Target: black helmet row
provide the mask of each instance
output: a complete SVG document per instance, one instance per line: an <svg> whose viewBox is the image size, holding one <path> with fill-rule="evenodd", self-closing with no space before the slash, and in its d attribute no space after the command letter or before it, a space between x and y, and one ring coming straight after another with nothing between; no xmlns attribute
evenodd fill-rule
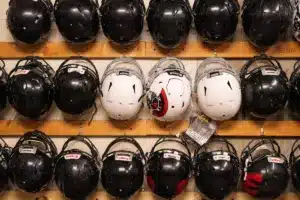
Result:
<svg viewBox="0 0 300 200"><path fill-rule="evenodd" d="M15 39L24 43L33 44L38 42L47 37L50 31L53 18L55 19L58 28L62 35L69 41L75 43L86 43L96 39L100 26L100 21L105 36L114 42L123 45L130 44L138 40L142 32L144 23L144 16L147 15L146 19L147 21L150 33L158 45L165 48L175 48L186 40L188 34L192 23L192 19L194 18L196 30L203 39L207 42L218 43L232 38L237 26L240 7L237 1L233 0L196 0L192 9L187 0L175 0L171 1L161 0L151 0L146 14L144 0L103 0L99 9L98 0L56 0L53 6L50 0L10 0L9 7L7 14L7 21L8 27ZM276 0L272 1L258 0L251 1L246 0L243 5L243 11L242 18L244 31L254 45L264 48L273 45L287 30L292 20L292 9L289 0Z"/></svg>
<svg viewBox="0 0 300 200"><path fill-rule="evenodd" d="M240 163L235 147L224 138L214 137L201 147L196 148L193 159L187 144L178 138L160 138L155 144L149 153L144 154L143 150L136 140L130 137L122 136L112 141L106 149L101 160L97 149L89 139L83 136L72 136L66 142L58 155L55 145L49 137L40 131L31 131L21 137L14 148L9 148L3 140L0 149L1 160L0 165L0 186L1 192L8 187L9 179L18 188L27 192L37 192L46 188L52 180L53 175L58 189L69 199L83 199L91 194L98 186L100 179L104 189L112 196L119 199L128 199L142 188L145 176L150 190L155 194L166 199L170 199L180 194L186 188L190 177L194 175L196 185L200 193L207 199L216 200L223 199L237 190L240 176L242 180L242 190L257 198L265 198L269 199L279 197L285 190L289 182L288 162L276 141L270 138L253 139L242 151ZM295 188L300 192L300 144L298 139L294 144L290 156L291 177ZM82 147L76 146L77 142L84 144L88 148L83 151Z"/></svg>

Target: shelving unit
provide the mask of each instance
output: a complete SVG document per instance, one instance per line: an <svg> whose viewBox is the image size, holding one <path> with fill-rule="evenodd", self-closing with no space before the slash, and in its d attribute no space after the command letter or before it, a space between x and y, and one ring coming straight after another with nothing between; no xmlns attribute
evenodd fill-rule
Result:
<svg viewBox="0 0 300 200"><path fill-rule="evenodd" d="M167 56L175 56L184 59L196 59L209 57L213 55L214 49L218 54L218 56L226 58L233 58L240 59L252 57L260 52L252 46L248 41L234 41L229 43L225 43L217 46L209 46L204 44L199 41L190 42L173 50L164 50L158 47L152 41L141 41L132 46L122 47L114 45L106 40L85 45L71 45L65 42L50 42L36 46L29 46L18 45L14 43L6 42L0 42L0 55L2 58L15 59L29 55L35 55L47 58L57 59L77 55L87 56L96 59L107 59L122 56L129 56L140 59L159 58ZM287 42L280 42L264 52L271 56L287 59L290 58L300 58L300 45L296 42L291 41Z"/></svg>

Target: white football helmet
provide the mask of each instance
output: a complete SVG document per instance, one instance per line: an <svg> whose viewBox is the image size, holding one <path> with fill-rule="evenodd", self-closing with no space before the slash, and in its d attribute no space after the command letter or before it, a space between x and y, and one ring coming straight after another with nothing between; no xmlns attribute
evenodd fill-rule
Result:
<svg viewBox="0 0 300 200"><path fill-rule="evenodd" d="M148 75L149 79L147 85L147 103L152 115L157 119L161 121L172 121L180 119L185 112L188 108L190 104L191 100L191 79L189 75L185 70L183 63L179 59L172 57L168 57L160 60L151 70Z"/></svg>
<svg viewBox="0 0 300 200"><path fill-rule="evenodd" d="M194 89L197 95L198 105L201 111L210 118L214 120L226 120L231 118L235 116L238 112L240 108L242 100L241 89L240 82L238 74L230 65L227 61L221 58L209 58L202 61L197 70L195 81Z"/></svg>
<svg viewBox="0 0 300 200"><path fill-rule="evenodd" d="M299 0L296 0L295 2L295 6L293 14L293 34L295 38L299 43L300 41L300 5Z"/></svg>
<svg viewBox="0 0 300 200"><path fill-rule="evenodd" d="M133 119L137 115L141 108L143 104L143 97L145 93L145 85L144 76L140 66L134 59L125 57L114 59L108 66L105 71L101 81L101 102L104 109L109 117L113 119L122 120L128 120Z"/></svg>

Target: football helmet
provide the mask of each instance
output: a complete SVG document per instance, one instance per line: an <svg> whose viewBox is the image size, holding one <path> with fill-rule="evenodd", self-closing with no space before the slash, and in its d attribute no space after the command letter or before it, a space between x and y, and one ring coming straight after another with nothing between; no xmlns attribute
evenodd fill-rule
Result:
<svg viewBox="0 0 300 200"><path fill-rule="evenodd" d="M285 106L288 96L288 79L285 73L282 69L280 64L275 58L262 54L254 57L247 62L242 69L240 74L241 80L243 100L243 105L245 110L249 111L251 115L261 118L265 118L272 114L273 114L280 110ZM252 68L250 72L248 68Z"/></svg>
<svg viewBox="0 0 300 200"><path fill-rule="evenodd" d="M290 166L291 174L292 183L297 192L300 193L300 167L299 156L300 151L300 147L298 138L294 143L292 147L292 150L290 154L289 162Z"/></svg>
<svg viewBox="0 0 300 200"><path fill-rule="evenodd" d="M13 184L18 188L23 191L31 193L35 193L40 191L44 189L52 180L53 176L54 164L55 157L57 154L57 150L52 140L44 133L37 130L25 133L19 140L13 149L9 161L9 167L10 179Z"/></svg>
<svg viewBox="0 0 300 200"><path fill-rule="evenodd" d="M275 140L268 138L262 138L253 140L248 144L242 152L241 157L241 161L243 169L242 184L243 191L247 193L256 198L275 199L283 193L287 187L289 181L288 164L287 160L284 155L281 154L280 148L278 144Z"/></svg>
<svg viewBox="0 0 300 200"><path fill-rule="evenodd" d="M149 30L152 37L155 42L161 47L171 49L169 48L174 48L178 47L182 43L184 43L189 33L192 21L192 13L190 5L187 0L174 0L170 1L162 0L150 0L149 6L147 12L146 20L147 20Z"/></svg>
<svg viewBox="0 0 300 200"><path fill-rule="evenodd" d="M7 107L7 87L8 75L5 69L5 63L1 58L0 60L1 65L0 68L0 112Z"/></svg>
<svg viewBox="0 0 300 200"><path fill-rule="evenodd" d="M0 196L7 188L8 190L9 182L9 177L8 164L10 155L12 150L3 139L3 138L0 137L1 144L0 145Z"/></svg>
<svg viewBox="0 0 300 200"><path fill-rule="evenodd" d="M300 112L300 71L299 73L300 65L300 60L296 62L294 66L294 70L291 75L290 77L289 84L289 91L288 106L292 113L299 116Z"/></svg>
<svg viewBox="0 0 300 200"><path fill-rule="evenodd" d="M167 57L160 60L151 70L148 75L149 78L146 86L147 88L147 103L151 113L155 118L161 121L172 121L180 119L190 106L192 89L191 82L191 78L185 70L183 63L179 59L172 57Z"/></svg>
<svg viewBox="0 0 300 200"><path fill-rule="evenodd" d="M253 45L260 48L265 48L275 44L280 38L284 33L286 33L291 21L292 17L292 8L291 4L289 0L245 0L242 9L243 10L242 17L242 23L245 33L248 37Z"/></svg>
<svg viewBox="0 0 300 200"><path fill-rule="evenodd" d="M146 159L143 151L141 147L135 139L130 137L120 137L114 140L109 144L104 153L102 159L102 167L101 178L102 184L104 188L109 194L115 198L120 199L128 199L142 187L144 178L144 166ZM126 150L126 147L120 145L120 143L126 143L130 144L134 146L135 150ZM118 147L116 150L116 145Z"/></svg>
<svg viewBox="0 0 300 200"><path fill-rule="evenodd" d="M300 41L300 5L299 0L296 0L295 3L295 8L293 12L293 27L292 31L293 29L293 34L295 38L299 43Z"/></svg>
<svg viewBox="0 0 300 200"><path fill-rule="evenodd" d="M9 102L16 111L20 114L26 117L31 118L38 118L48 112L52 104L54 95L54 82L53 84L54 71L48 63L43 59L39 57L33 57L29 56L22 59L18 61L15 67L9 74L8 83L7 82L8 98Z"/></svg>
<svg viewBox="0 0 300 200"><path fill-rule="evenodd" d="M236 191L239 179L240 172L240 168L239 159L236 150L232 144L225 139L217 137L214 137L205 144L195 150L194 157L194 173L196 185L201 194L206 197L206 199L214 200L218 200L223 199L229 196L232 192Z"/></svg>
<svg viewBox="0 0 300 200"><path fill-rule="evenodd" d="M98 151L91 141L86 137L77 135L69 138L64 144L62 150L59 154L56 159L55 170L54 175L56 184L59 189L67 198L72 199L84 199L87 197L97 188L99 180L100 174L100 165L98 157ZM70 142L80 142L87 146L90 152L79 149L80 148L70 147Z"/></svg>
<svg viewBox="0 0 300 200"><path fill-rule="evenodd" d="M8 28L14 39L23 43L34 44L42 41L46 39L50 32L53 19L53 6L50 0L9 0L9 6L7 12L7 20L6 18Z"/></svg>
<svg viewBox="0 0 300 200"><path fill-rule="evenodd" d="M65 39L72 43L87 43L92 41L96 39L98 32L100 28L100 20L99 7L98 0L56 0L54 6L54 14L56 23L59 30Z"/></svg>
<svg viewBox="0 0 300 200"><path fill-rule="evenodd" d="M146 168L147 183L152 192L157 195L166 199L171 199L178 195L185 189L192 174L192 168L193 170L191 154L186 143L183 141L176 138L160 138L155 144L149 153Z"/></svg>
<svg viewBox="0 0 300 200"><path fill-rule="evenodd" d="M145 9L144 0L103 0L100 8L102 29L105 36L117 44L123 45L127 45L131 44L135 42L139 39L143 29L144 23Z"/></svg>
<svg viewBox="0 0 300 200"><path fill-rule="evenodd" d="M143 98L145 93L144 82L144 76L142 70L140 66L134 59L126 57L121 57L123 58L118 58L112 61L107 67L102 78L100 86L101 90L101 97L100 97L102 105L108 116L113 119L120 120L129 120L133 118L137 115L141 108L143 104Z"/></svg>
<svg viewBox="0 0 300 200"><path fill-rule="evenodd" d="M196 0L193 7L193 11L195 26L198 33L201 36L205 42L214 43L218 43L232 38L235 32L238 23L238 19L240 10L239 2L235 0Z"/></svg>
<svg viewBox="0 0 300 200"><path fill-rule="evenodd" d="M97 95L97 91L99 87L99 76L96 68L92 61L85 57L71 57L66 60L61 64L56 72L55 77L55 95L54 99L59 109L66 113L75 115L83 113L89 109L95 104L95 100Z"/></svg>
<svg viewBox="0 0 300 200"><path fill-rule="evenodd" d="M197 95L198 105L201 111L210 118L214 120L226 120L231 118L235 116L238 112L240 108L242 99L240 80L238 74L231 66L227 61L221 58L209 58L202 61L197 70L194 89Z"/></svg>

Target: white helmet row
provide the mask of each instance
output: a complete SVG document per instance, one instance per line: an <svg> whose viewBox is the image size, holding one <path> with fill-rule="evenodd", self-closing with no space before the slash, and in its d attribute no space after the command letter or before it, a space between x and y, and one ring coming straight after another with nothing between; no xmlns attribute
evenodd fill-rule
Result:
<svg viewBox="0 0 300 200"><path fill-rule="evenodd" d="M107 67L101 81L101 101L104 109L110 118L121 120L129 120L135 118L143 105L143 97L146 93L147 104L153 117L161 121L172 121L181 119L188 109L191 103L192 89L191 77L187 73L183 64L179 59L172 57L166 57L157 62L148 75L148 81L145 86L144 76L140 66L134 59L125 57L113 60ZM241 92L240 81L237 72L232 68L228 62L221 58L208 58L201 63L197 70L194 87L198 102L198 106L203 113L212 119L217 120L225 120L234 117L240 109L242 97Z"/></svg>
<svg viewBox="0 0 300 200"><path fill-rule="evenodd" d="M149 79L147 85L147 103L152 115L157 119L161 121L172 121L180 119L189 107L191 100L192 89L191 84L191 78L185 70L183 63L179 59L172 57L168 57L160 60L151 70L148 75Z"/></svg>
<svg viewBox="0 0 300 200"><path fill-rule="evenodd" d="M197 95L198 106L202 112L210 118L214 120L226 120L231 118L235 116L238 112L240 108L242 100L241 89L240 82L238 74L230 65L227 61L221 58L208 58L201 62L197 70L194 88Z"/></svg>
<svg viewBox="0 0 300 200"><path fill-rule="evenodd" d="M140 66L135 60L131 58L124 57L113 60L107 67L105 71L100 84L101 92L101 102L104 109L109 117L113 119L122 120L129 120L133 118L137 115L141 108L143 104L143 97L145 93L144 87L145 85L144 76Z"/></svg>

